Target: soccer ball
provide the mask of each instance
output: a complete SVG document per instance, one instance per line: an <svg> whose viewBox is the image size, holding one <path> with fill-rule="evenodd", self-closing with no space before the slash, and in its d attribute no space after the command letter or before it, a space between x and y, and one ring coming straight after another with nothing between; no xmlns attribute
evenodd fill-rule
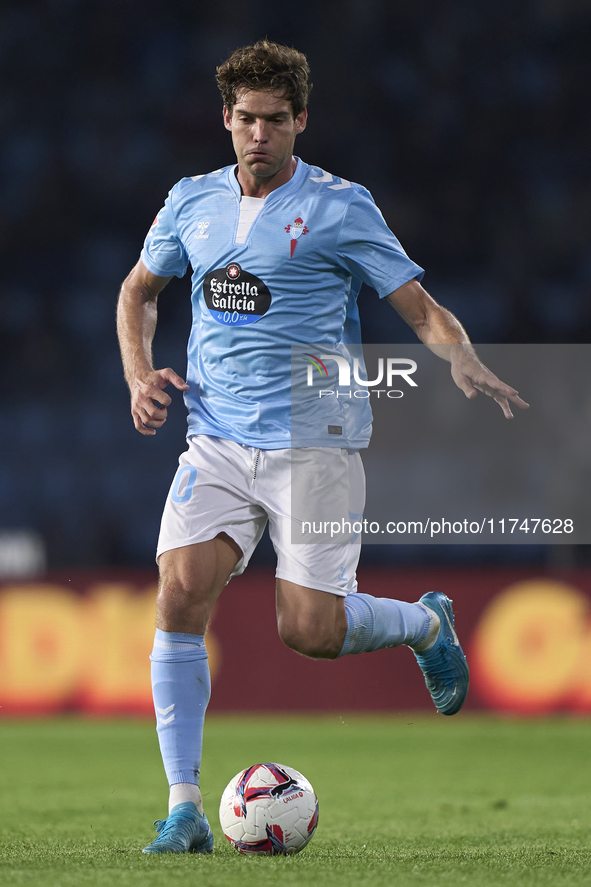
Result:
<svg viewBox="0 0 591 887"><path fill-rule="evenodd" d="M295 769L274 763L262 763L250 767L237 774L226 787L221 798L219 814L221 827L228 840L240 853L266 855L291 855L299 852L308 844L315 832L318 822L318 801L312 786L306 778Z"/></svg>

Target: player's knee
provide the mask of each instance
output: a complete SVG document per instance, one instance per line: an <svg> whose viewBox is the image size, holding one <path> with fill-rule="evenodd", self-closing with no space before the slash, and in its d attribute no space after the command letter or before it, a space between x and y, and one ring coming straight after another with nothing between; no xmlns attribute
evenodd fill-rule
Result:
<svg viewBox="0 0 591 887"><path fill-rule="evenodd" d="M324 627L302 621L291 622L286 620L280 620L278 627L280 638L287 647L307 657L317 659L332 659L337 657L343 643L331 635Z"/></svg>
<svg viewBox="0 0 591 887"><path fill-rule="evenodd" d="M166 630L185 631L189 633L204 634L207 626L211 609L207 595L203 594L195 583L184 582L178 577L161 577L157 599L157 624Z"/></svg>

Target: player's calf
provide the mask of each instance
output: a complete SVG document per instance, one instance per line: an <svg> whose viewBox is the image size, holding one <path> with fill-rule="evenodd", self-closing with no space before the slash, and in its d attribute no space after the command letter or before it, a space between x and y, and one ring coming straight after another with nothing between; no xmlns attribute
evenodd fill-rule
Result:
<svg viewBox="0 0 591 887"><path fill-rule="evenodd" d="M310 658L319 659L332 659L337 657L342 647L346 631L346 620L343 596L307 587L280 578L277 583L277 622L279 635L284 644L293 650Z"/></svg>
<svg viewBox="0 0 591 887"><path fill-rule="evenodd" d="M318 659L334 659L338 657L342 644L340 640L333 637L324 636L320 633L316 636L312 637L290 627L279 631L280 638L287 647L309 658Z"/></svg>

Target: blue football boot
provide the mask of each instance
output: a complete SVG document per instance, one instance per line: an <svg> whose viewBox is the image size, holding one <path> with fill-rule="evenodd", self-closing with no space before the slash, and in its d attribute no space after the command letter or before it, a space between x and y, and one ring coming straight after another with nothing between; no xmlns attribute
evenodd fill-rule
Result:
<svg viewBox="0 0 591 887"><path fill-rule="evenodd" d="M440 628L434 643L428 650L414 654L425 678L425 682L438 711L445 715L452 715L458 712L466 699L469 683L469 671L467 662L454 628L454 618L451 600L441 592L428 592L421 597L419 602L437 614L440 620Z"/></svg>
<svg viewBox="0 0 591 887"><path fill-rule="evenodd" d="M204 814L200 814L194 802L185 802L175 806L165 820L157 820L154 824L159 836L141 851L145 854L184 853L211 853L213 849L213 836L207 819Z"/></svg>

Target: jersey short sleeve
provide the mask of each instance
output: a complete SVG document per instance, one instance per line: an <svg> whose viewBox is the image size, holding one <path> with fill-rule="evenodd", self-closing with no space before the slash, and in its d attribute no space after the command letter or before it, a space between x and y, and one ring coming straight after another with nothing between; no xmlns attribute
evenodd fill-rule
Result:
<svg viewBox="0 0 591 887"><path fill-rule="evenodd" d="M187 269L189 262L187 254L178 236L174 219L173 206L173 189L169 193L164 205L156 217L146 237L140 258L148 270L157 276L168 277L172 276L183 277Z"/></svg>
<svg viewBox="0 0 591 887"><path fill-rule="evenodd" d="M390 230L369 192L359 187L349 203L343 219L337 241L337 259L350 273L375 289L381 299L405 283L415 278L421 280L424 275L424 270L410 259L396 237Z"/></svg>

